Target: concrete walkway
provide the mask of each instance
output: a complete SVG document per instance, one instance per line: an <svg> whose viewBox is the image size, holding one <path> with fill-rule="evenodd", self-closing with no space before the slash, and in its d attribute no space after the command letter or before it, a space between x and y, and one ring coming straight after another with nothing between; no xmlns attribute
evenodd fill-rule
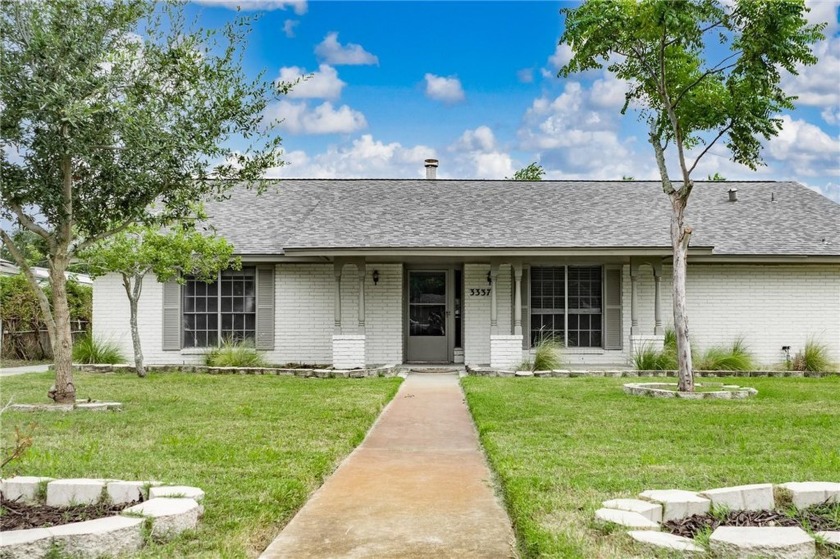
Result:
<svg viewBox="0 0 840 559"><path fill-rule="evenodd" d="M310 499L260 557L266 559L293 558L515 558L515 541L507 515L495 495L489 471L456 374L409 374L391 403L385 409L364 441Z"/></svg>
<svg viewBox="0 0 840 559"><path fill-rule="evenodd" d="M45 372L48 370L49 364L44 364L42 365L35 365L15 367L0 368L0 377L5 376L10 376L24 374L28 373Z"/></svg>

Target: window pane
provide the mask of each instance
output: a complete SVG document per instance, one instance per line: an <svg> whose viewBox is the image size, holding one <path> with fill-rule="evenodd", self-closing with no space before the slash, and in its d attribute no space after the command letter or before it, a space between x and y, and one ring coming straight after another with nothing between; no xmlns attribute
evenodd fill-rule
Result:
<svg viewBox="0 0 840 559"><path fill-rule="evenodd" d="M410 305L410 335L415 336L441 336L445 335L445 305Z"/></svg>

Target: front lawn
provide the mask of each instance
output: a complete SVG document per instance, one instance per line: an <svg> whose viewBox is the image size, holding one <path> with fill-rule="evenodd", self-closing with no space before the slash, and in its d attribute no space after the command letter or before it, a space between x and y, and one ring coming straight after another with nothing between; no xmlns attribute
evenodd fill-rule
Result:
<svg viewBox="0 0 840 559"><path fill-rule="evenodd" d="M651 557L655 554L635 545L621 530L600 529L592 520L603 499L634 496L642 490L673 488L696 490L739 484L815 480L840 482L840 378L806 379L735 378L730 382L759 389L758 397L741 401L656 399L624 395L620 386L629 379L512 379L471 377L462 379L468 402L492 466L499 478L524 557L588 558Z"/></svg>
<svg viewBox="0 0 840 559"><path fill-rule="evenodd" d="M359 444L381 410L397 390L400 379L304 379L269 376L233 376L173 373L151 374L145 380L130 374L75 374L79 397L123 402L124 412L23 413L6 411L2 418L3 454L11 442L15 425L36 422L33 446L24 458L9 465L2 476L23 475L158 480L175 484L192 485L205 489L205 514L197 532L188 533L167 544L149 546L139 557L256 557L344 457ZM46 373L2 378L2 401L44 402L53 375Z"/></svg>

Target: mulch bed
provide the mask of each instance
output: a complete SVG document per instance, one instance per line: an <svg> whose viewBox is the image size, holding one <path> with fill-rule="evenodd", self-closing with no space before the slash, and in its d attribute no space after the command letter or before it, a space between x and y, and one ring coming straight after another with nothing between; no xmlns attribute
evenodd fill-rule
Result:
<svg viewBox="0 0 840 559"><path fill-rule="evenodd" d="M113 516L126 508L139 503L139 501L116 505L103 503L91 505L80 505L68 507L52 507L41 504L32 504L0 498L0 508L2 512L0 516L0 531L6 531L48 527L84 521Z"/></svg>
<svg viewBox="0 0 840 559"><path fill-rule="evenodd" d="M707 515L695 515L683 519L670 521L663 523L664 529L673 534L693 539L697 534L706 530L714 531L718 526L755 527L800 527L807 526L813 531L831 531L840 530L840 524L829 517L825 508L815 507L815 508L798 511L795 517L776 511L734 511L722 518L718 518Z"/></svg>

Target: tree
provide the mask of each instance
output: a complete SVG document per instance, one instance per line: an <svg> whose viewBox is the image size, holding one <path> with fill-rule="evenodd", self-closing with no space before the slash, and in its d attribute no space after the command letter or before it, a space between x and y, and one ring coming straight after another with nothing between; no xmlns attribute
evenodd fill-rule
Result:
<svg viewBox="0 0 840 559"><path fill-rule="evenodd" d="M535 161L527 166L515 172L512 180L521 181L541 181L543 176L545 175L545 169Z"/></svg>
<svg viewBox="0 0 840 559"><path fill-rule="evenodd" d="M721 175L717 172L716 172L712 175L708 175L707 178L708 181L727 181L726 177L725 177Z"/></svg>
<svg viewBox="0 0 840 559"><path fill-rule="evenodd" d="M262 117L269 101L292 86L245 77L240 60L250 20L241 17L216 32L188 27L180 4L157 4L149 0L49 0L37 3L0 0L0 38L3 62L0 66L0 171L3 179L0 216L40 236L46 243L53 299L51 306L20 249L7 231L0 229L0 237L36 291L53 347L56 377L49 395L57 402L74 402L76 392L72 377L70 329L64 273L74 256L84 249L135 224L167 223L189 215L195 200L221 196L239 180L261 191L265 184L259 180L266 168L280 165L279 139ZM240 152L230 146L236 139L249 145Z"/></svg>
<svg viewBox="0 0 840 559"><path fill-rule="evenodd" d="M137 319L139 302L145 277L152 271L158 281L165 282L174 279L183 281L185 274L210 283L217 278L219 271L232 266L238 269L242 264L237 260L231 261L234 247L221 237L207 236L189 227L177 227L168 231L162 231L155 227L133 226L99 242L82 253L80 257L89 263L92 274L99 275L109 272L119 273L129 301L130 312L129 316L136 372L141 378L146 376Z"/></svg>
<svg viewBox="0 0 840 559"><path fill-rule="evenodd" d="M672 209L670 229L673 254L673 304L679 363L679 390L692 391L694 386L685 293L687 254L692 230L683 216L694 185L691 174L713 145L723 139L732 159L753 169L762 164L761 141L777 135L781 128L780 111L793 108L793 99L780 88L780 69L796 74L796 65L816 63L810 44L822 38L823 25L808 25L804 0L754 1L680 0L589 0L577 9L563 9L567 22L561 41L570 45L574 57L560 70L560 76L603 67L630 85L622 115L632 102L649 125L649 138L660 174L663 192L669 197ZM676 159L680 178L672 182L668 168ZM666 152L674 158L667 161Z"/></svg>

